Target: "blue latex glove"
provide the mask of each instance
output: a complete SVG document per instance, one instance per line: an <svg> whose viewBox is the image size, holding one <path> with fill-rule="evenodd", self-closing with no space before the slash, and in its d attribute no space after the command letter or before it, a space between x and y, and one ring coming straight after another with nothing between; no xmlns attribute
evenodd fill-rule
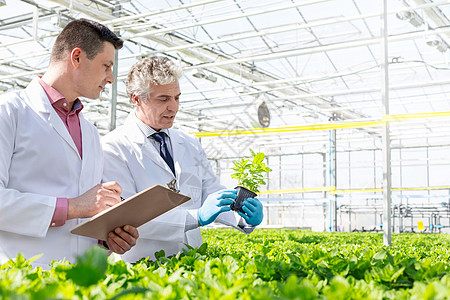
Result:
<svg viewBox="0 0 450 300"><path fill-rule="evenodd" d="M262 222L263 218L263 207L261 202L256 198L247 198L243 203L242 210L246 213L238 212L239 215L244 218L247 224L255 226L259 225Z"/></svg>
<svg viewBox="0 0 450 300"><path fill-rule="evenodd" d="M234 203L234 199L236 199L236 195L237 191L235 190L222 190L209 195L206 199L202 206L198 210L198 220L200 225L203 226L207 225L213 222L221 212L231 211L230 204Z"/></svg>

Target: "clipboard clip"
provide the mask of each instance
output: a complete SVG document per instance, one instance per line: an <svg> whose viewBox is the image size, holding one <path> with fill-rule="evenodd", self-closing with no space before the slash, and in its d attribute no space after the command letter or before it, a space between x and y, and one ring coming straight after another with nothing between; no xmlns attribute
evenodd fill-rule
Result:
<svg viewBox="0 0 450 300"><path fill-rule="evenodd" d="M179 193L179 191L176 187L176 179L174 179L170 181L166 186L171 190L177 193Z"/></svg>

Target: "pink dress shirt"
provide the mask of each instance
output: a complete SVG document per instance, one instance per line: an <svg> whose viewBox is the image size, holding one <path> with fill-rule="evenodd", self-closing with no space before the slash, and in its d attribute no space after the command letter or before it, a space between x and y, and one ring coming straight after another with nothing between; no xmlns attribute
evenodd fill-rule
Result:
<svg viewBox="0 0 450 300"><path fill-rule="evenodd" d="M83 109L83 105L79 99L76 99L72 106L69 103L58 91L46 83L39 77L39 82L46 93L52 106L55 110L65 125L76 146L81 160L82 158L82 137L78 114ZM68 203L67 198L57 198L55 210L50 227L56 227L64 225L67 218Z"/></svg>

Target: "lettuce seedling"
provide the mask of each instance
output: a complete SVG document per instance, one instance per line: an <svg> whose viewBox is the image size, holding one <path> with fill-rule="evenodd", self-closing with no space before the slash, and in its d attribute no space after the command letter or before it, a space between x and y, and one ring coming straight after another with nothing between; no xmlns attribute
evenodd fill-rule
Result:
<svg viewBox="0 0 450 300"><path fill-rule="evenodd" d="M272 170L266 166L263 161L265 157L264 153L256 153L251 149L249 149L252 155L252 159L247 159L243 158L233 161L234 167L232 168L235 172L230 176L235 179L238 179L237 194L237 198L234 203L230 206L232 210L237 211L242 211L241 207L243 202L248 198L252 198L256 197L259 191L259 187L266 184L264 177L265 173L271 172Z"/></svg>

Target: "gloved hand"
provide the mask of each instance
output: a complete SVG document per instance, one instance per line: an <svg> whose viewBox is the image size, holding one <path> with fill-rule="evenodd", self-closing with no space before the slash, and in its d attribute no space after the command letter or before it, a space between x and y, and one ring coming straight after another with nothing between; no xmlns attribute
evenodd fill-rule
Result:
<svg viewBox="0 0 450 300"><path fill-rule="evenodd" d="M203 226L207 225L213 222L221 212L231 211L230 205L235 201L232 199L236 199L236 195L237 191L235 190L222 190L209 195L206 199L202 206L198 210L198 220L200 225Z"/></svg>
<svg viewBox="0 0 450 300"><path fill-rule="evenodd" d="M247 224L255 226L259 225L262 222L263 218L263 207L261 202L256 198L247 198L243 203L242 210L246 213L238 212L239 215L244 218Z"/></svg>

